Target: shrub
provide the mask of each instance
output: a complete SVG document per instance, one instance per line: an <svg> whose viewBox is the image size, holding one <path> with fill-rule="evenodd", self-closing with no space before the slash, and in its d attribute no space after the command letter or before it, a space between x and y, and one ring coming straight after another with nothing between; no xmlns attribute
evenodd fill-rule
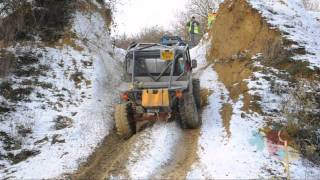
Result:
<svg viewBox="0 0 320 180"><path fill-rule="evenodd" d="M294 137L301 151L307 158L316 163L320 163L320 135L318 131L320 128L320 87L318 82L302 81L297 83L295 87L289 90L289 95L287 99L283 102L283 111L285 116L288 121L285 127L290 136Z"/></svg>
<svg viewBox="0 0 320 180"><path fill-rule="evenodd" d="M18 1L14 0L3 0L2 5L6 7L10 7L6 12L7 16L3 19L0 28L0 40L7 42L23 40L33 40L36 35L41 36L42 40L50 42L58 40L61 37L65 27L67 26L71 17L73 11L72 4L76 0L35 0L32 2L25 0Z"/></svg>
<svg viewBox="0 0 320 180"><path fill-rule="evenodd" d="M171 33L158 26L154 26L149 28L144 28L141 32L131 37L126 36L125 34L117 38L116 39L116 46L120 48L127 49L129 45L133 42L137 42L137 43L141 42L145 42L150 43L159 42L161 37L166 34L170 35Z"/></svg>

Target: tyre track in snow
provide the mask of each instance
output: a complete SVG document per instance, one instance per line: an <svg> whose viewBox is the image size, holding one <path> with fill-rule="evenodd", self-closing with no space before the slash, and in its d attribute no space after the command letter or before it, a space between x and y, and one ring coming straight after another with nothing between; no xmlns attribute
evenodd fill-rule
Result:
<svg viewBox="0 0 320 180"><path fill-rule="evenodd" d="M125 168L117 167L121 164L125 164L119 162L124 162L128 159L128 155L130 151L130 147L135 138L132 138L131 141L127 141L121 138L116 134L115 130L110 130L110 132L104 139L100 145L96 147L95 151L91 154L85 162L81 164L78 169L73 175L69 176L72 179L105 179L111 174ZM126 84L122 83L117 80L116 82L110 81L107 88L105 88L109 90L109 94L115 96L122 90L126 88ZM93 46L93 48L101 59L105 59L102 52L100 52L104 50L102 48ZM106 68L105 74L111 76L110 72L114 72L107 68L112 67L108 64L104 64L101 66ZM116 62L118 66L116 66L120 72L122 69L118 68L122 66L120 62ZM108 108L112 108L115 102L112 102ZM122 174L127 175L127 172L123 171ZM110 61L104 61L105 63ZM113 87L111 89L108 87ZM109 111L112 112L113 110Z"/></svg>
<svg viewBox="0 0 320 180"><path fill-rule="evenodd" d="M144 165L143 162L145 158L143 153L137 151L135 152L137 144L144 149L154 145L158 147L157 143L150 144L142 138L145 136L149 136L156 131L158 131L157 128L151 128L138 133L127 140L122 139L114 132L110 133L103 142L88 159L86 163L82 164L76 173L70 179L104 179L109 177L126 178L135 178L130 175L140 173L138 172L130 172L130 166L135 166L136 163ZM150 174L146 173L148 175L143 178L170 179L185 179L193 163L198 160L197 152L198 146L198 141L200 130L185 130L172 133L176 136L179 136L172 146L173 146L172 151L172 156L160 161L162 165L157 168L154 168L154 172ZM138 154L139 158L133 161L137 161L133 163L128 159L132 158L133 154ZM170 130L178 130L175 128L170 128ZM151 158L157 159L153 155ZM161 124L161 126L165 126L165 124ZM148 167L148 163L144 166ZM170 148L172 147L162 147L165 148Z"/></svg>
<svg viewBox="0 0 320 180"><path fill-rule="evenodd" d="M174 156L164 165L158 171L154 173L151 177L157 179L186 179L188 173L191 169L193 164L195 164L199 159L197 151L198 151L198 143L200 135L200 129L189 130L185 129L182 133L181 137L179 141L175 146L174 151ZM195 72L194 77L199 79L203 72L209 65L200 66ZM202 108L199 113L200 118L202 118Z"/></svg>
<svg viewBox="0 0 320 180"><path fill-rule="evenodd" d="M175 145L174 153L173 154L174 156L164 165L153 175L150 177L157 179L185 179L188 173L191 169L191 167L198 159L197 151L198 147L198 140L200 132L200 131L201 130L198 129L194 130L183 130L182 132L182 136L179 141L179 143Z"/></svg>
<svg viewBox="0 0 320 180"><path fill-rule="evenodd" d="M129 153L127 152L130 150L129 145L129 141L122 139L114 132L107 136L103 142L95 151L89 158L87 162L81 166L77 172L72 176L72 179L104 179L109 176L112 172L115 172L122 168L116 167L121 161L125 161L128 157L124 156ZM127 173L122 173L125 174Z"/></svg>
<svg viewBox="0 0 320 180"><path fill-rule="evenodd" d="M70 179L93 179L97 180L116 177L115 178L129 179L130 177L129 172L127 168L129 161L130 157L135 152L135 148L138 143L141 143L142 138L141 140L140 136L142 135L149 134L144 131L138 133L134 135L128 139L124 139L117 135L115 131L113 131L105 138L103 142L88 159L86 163L82 164L78 170ZM144 142L142 142L143 145L139 147L144 149Z"/></svg>
<svg viewBox="0 0 320 180"><path fill-rule="evenodd" d="M156 179L186 179L188 173L191 169L193 164L199 161L198 153L197 153L199 145L198 143L200 135L200 129L188 130L187 129L182 131L182 135L178 144L175 145L174 155L169 161L169 162L162 166L158 172L151 176ZM196 78L200 78L204 70L210 65L206 65L206 64L199 67L196 70L193 75ZM200 118L202 118L202 108L199 113Z"/></svg>

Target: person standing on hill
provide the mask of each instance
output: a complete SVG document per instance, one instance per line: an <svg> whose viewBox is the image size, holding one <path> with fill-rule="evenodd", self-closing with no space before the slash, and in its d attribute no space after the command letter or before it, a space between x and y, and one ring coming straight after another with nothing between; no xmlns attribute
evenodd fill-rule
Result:
<svg viewBox="0 0 320 180"><path fill-rule="evenodd" d="M200 32L200 23L197 21L196 20L194 16L193 15L191 19L187 24L187 26L186 24L188 30L190 43L191 46L195 46L196 44L196 39Z"/></svg>
<svg viewBox="0 0 320 180"><path fill-rule="evenodd" d="M207 26L208 30L210 30L212 26L212 25L216 19L217 15L218 14L214 12L210 12L208 15L208 21Z"/></svg>

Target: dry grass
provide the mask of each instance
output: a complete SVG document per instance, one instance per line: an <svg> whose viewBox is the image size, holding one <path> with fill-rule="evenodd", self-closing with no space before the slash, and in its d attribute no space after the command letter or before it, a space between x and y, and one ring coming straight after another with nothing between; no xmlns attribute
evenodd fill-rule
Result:
<svg viewBox="0 0 320 180"><path fill-rule="evenodd" d="M84 50L84 48L76 43L77 35L73 32L69 30L68 31L66 30L63 35L62 39L54 44L52 46L60 48L63 48L64 45L67 45L78 51L80 51L80 52ZM50 46L50 44L47 45Z"/></svg>
<svg viewBox="0 0 320 180"><path fill-rule="evenodd" d="M310 160L316 163L320 164L320 139L318 131L320 127L320 112L319 114L320 106L320 97L319 90L320 86L318 81L312 82L305 80L295 84L295 87L289 90L289 97L283 101L282 108L285 118L289 121L284 125L283 125L285 129L292 138L293 136L298 149Z"/></svg>
<svg viewBox="0 0 320 180"><path fill-rule="evenodd" d="M74 0L68 1L54 1L48 0L36 1L32 4L24 0L12 9L12 13L3 19L2 20L2 24L0 27L0 39L6 44L13 44L19 41L34 41L36 36L40 36L43 41L50 42L54 42L60 39L64 30L65 26L69 24L74 8L72 8L72 2L76 2Z"/></svg>
<svg viewBox="0 0 320 180"><path fill-rule="evenodd" d="M78 2L74 4L74 6L76 9L86 13L98 12L104 17L105 23L108 26L106 27L110 27L111 26L113 22L112 11L112 6L114 6L113 2L110 3L112 4L107 4L103 3L103 1L100 2L101 6L101 8L97 7L97 5L93 3L93 2L89 0L84 0L86 1L78 1Z"/></svg>
<svg viewBox="0 0 320 180"><path fill-rule="evenodd" d="M133 42L137 42L135 43L142 42L148 42L150 43L159 42L162 36L166 34L168 35L172 35L171 33L158 26L152 26L154 27L146 28L142 29L141 32L140 32L132 37L128 37L127 35L122 35L116 38L116 46L120 48L127 49L129 45Z"/></svg>

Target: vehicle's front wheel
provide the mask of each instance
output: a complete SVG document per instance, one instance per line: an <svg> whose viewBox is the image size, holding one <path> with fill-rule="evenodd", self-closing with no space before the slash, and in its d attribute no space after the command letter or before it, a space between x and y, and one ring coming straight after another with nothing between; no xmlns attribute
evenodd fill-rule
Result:
<svg viewBox="0 0 320 180"><path fill-rule="evenodd" d="M198 111L193 94L187 92L179 102L179 108L180 118L181 124L183 128L194 129L199 128L201 125L202 124L201 119L199 116Z"/></svg>
<svg viewBox="0 0 320 180"><path fill-rule="evenodd" d="M114 116L115 120L115 124L117 132L117 134L121 136L122 137L127 138L131 136L134 132L130 124L130 119L129 104L117 104L115 107L115 111Z"/></svg>

